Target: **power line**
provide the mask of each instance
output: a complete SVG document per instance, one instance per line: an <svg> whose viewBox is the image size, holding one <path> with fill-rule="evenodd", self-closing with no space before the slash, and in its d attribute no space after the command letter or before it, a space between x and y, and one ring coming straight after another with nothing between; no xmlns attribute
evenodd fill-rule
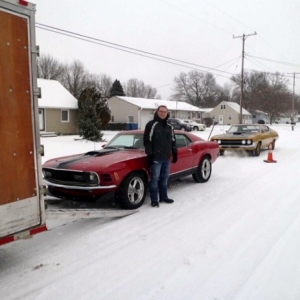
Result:
<svg viewBox="0 0 300 300"><path fill-rule="evenodd" d="M220 27L216 26L215 25L203 20L203 19L200 18L180 8L163 0L159 0L162 2L182 12L188 15L201 21L202 22L203 22L211 26L216 28L229 34L231 34L231 33Z"/></svg>
<svg viewBox="0 0 300 300"><path fill-rule="evenodd" d="M295 119L295 112L294 108L295 96L295 80L296 74L300 74L300 73L292 72L294 73L287 73L289 74L293 74L293 93L292 104L292 108L291 123L292 131L294 131Z"/></svg>
<svg viewBox="0 0 300 300"><path fill-rule="evenodd" d="M141 56L168 63L189 68L188 66L171 62L173 61L193 66L203 68L217 72L224 73L231 75L236 75L230 72L225 72L217 69L204 66L165 56L133 48L110 42L106 41L96 38L69 31L55 27L39 23L35 23L37 24L37 28L48 31L67 36L88 42L115 49L121 51ZM226 78L231 78L220 74L213 73L212 74L220 76ZM196 69L195 67L190 69L198 70L204 72L208 72L208 71ZM172 61L166 61L165 59L170 60ZM164 58L160 59L154 57Z"/></svg>
<svg viewBox="0 0 300 300"><path fill-rule="evenodd" d="M267 58L259 57L251 55L248 54L249 57L251 57L264 60L277 63L280 64L288 65L290 66L299 67L300 69L300 65L298 64L291 63L287 62L278 61L276 60L272 60Z"/></svg>
<svg viewBox="0 0 300 300"><path fill-rule="evenodd" d="M233 36L233 38L242 38L242 60L241 77L241 89L240 106L240 121L239 119L240 124L242 124L243 118L242 111L242 107L244 100L244 66L245 50L244 52L245 42L246 38L250 36L256 35L257 34L256 32L252 34L246 34L248 35L243 34L242 36Z"/></svg>

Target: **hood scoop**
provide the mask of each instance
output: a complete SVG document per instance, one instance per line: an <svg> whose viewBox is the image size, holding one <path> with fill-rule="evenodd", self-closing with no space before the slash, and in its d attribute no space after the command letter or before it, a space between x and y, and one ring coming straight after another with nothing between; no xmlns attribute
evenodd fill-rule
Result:
<svg viewBox="0 0 300 300"><path fill-rule="evenodd" d="M99 150L90 151L84 154L84 156L100 156L115 152L119 151L121 150L116 148L114 149L104 149L106 148Z"/></svg>
<svg viewBox="0 0 300 300"><path fill-rule="evenodd" d="M60 162L57 166L58 169L64 169L68 167L69 165L73 163L82 161L88 158L89 157L97 157L109 154L114 152L121 151L118 149L100 149L102 150L94 151L90 151L79 157L62 162Z"/></svg>

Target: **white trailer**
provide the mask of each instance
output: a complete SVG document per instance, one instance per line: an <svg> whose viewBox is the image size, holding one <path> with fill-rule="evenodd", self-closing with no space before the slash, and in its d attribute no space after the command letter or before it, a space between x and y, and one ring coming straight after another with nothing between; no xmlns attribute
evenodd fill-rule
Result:
<svg viewBox="0 0 300 300"><path fill-rule="evenodd" d="M46 210L44 198L46 191L42 181L42 174L41 157L43 153L43 148L40 143L38 98L40 91L37 85L37 67L36 60L39 53L35 38L35 5L23 0L0 0L0 146L0 245L47 230L46 223L46 218L51 217L70 218L120 217L131 214L136 211L87 209L83 210L78 209L64 210Z"/></svg>

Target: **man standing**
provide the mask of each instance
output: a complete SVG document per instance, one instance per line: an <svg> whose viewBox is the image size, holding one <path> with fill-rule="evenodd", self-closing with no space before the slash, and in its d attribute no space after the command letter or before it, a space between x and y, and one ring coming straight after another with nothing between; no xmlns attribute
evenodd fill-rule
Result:
<svg viewBox="0 0 300 300"><path fill-rule="evenodd" d="M149 189L151 201L151 205L154 207L159 207L158 196L160 202L171 203L175 201L168 198L167 191L167 186L170 169L170 159L172 155L172 162L177 163L177 150L174 129L167 121L169 117L167 106L161 105L157 109L154 115L154 119L146 124L144 135L144 141L145 151L148 156L150 164L150 184Z"/></svg>

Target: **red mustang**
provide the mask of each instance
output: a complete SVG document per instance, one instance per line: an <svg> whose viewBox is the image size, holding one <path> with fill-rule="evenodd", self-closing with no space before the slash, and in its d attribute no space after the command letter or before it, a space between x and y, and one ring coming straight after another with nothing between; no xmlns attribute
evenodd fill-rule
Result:
<svg viewBox="0 0 300 300"><path fill-rule="evenodd" d="M143 130L132 130L118 133L103 149L96 151L91 151L87 153L52 159L46 162L43 166L44 183L48 186L48 190L53 196L64 199L83 200L87 200L98 199L103 196L114 195L121 207L128 209L135 209L141 206L145 200L147 189L147 185L149 178L149 164L144 150L143 141ZM214 142L206 141L189 132L176 131L176 142L178 149L178 163L171 164L170 181L184 176L191 175L196 182L207 182L211 176L212 168L211 164L217 159L219 152L219 145Z"/></svg>

